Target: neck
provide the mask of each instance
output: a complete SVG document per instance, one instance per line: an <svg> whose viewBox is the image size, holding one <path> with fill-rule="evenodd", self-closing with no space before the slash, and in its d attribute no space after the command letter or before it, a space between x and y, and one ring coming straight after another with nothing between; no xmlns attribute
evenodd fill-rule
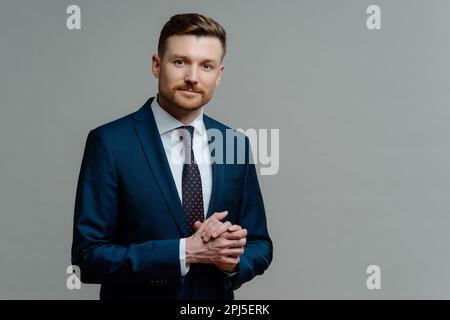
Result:
<svg viewBox="0 0 450 320"><path fill-rule="evenodd" d="M158 94L157 93L157 98L156 98L159 105L168 113L185 125L189 124L195 119L199 116L202 111L201 108L200 108L193 110L184 110L181 108L174 106Z"/></svg>

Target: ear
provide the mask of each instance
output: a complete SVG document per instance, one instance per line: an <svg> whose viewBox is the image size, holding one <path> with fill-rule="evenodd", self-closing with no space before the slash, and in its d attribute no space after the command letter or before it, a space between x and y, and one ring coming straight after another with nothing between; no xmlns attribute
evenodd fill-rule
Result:
<svg viewBox="0 0 450 320"><path fill-rule="evenodd" d="M224 64L221 64L220 68L219 66L219 74L216 80L216 82L215 86L218 86L221 80L221 78L223 74L224 68Z"/></svg>
<svg viewBox="0 0 450 320"><path fill-rule="evenodd" d="M160 59L157 53L152 56L152 71L155 77L158 78L159 78L160 72Z"/></svg>

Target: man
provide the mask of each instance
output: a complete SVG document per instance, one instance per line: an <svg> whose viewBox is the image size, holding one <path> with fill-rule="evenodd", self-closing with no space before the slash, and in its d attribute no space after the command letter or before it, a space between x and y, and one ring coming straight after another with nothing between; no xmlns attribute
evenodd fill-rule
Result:
<svg viewBox="0 0 450 320"><path fill-rule="evenodd" d="M222 26L210 18L197 14L180 14L172 17L161 30L157 53L152 58L153 73L158 80L158 95L150 99L136 112L92 130L88 135L79 177L75 206L72 263L80 267L83 283L101 283L100 299L233 299L235 289L266 270L272 259L272 243L267 230L264 206L254 164L252 163L249 141L243 134L235 132L232 138L245 141L230 148L226 142L216 148L210 147L218 132L225 139L230 128L203 114L203 108L211 99L224 71L223 59L226 51L226 34ZM245 161L213 161L220 158L227 159L228 154L238 155L241 150ZM183 156L184 162L178 161L176 155Z"/></svg>

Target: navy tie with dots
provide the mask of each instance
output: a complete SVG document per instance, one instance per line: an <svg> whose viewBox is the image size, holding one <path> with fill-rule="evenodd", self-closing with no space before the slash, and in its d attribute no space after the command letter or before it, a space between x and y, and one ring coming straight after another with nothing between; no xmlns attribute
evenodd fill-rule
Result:
<svg viewBox="0 0 450 320"><path fill-rule="evenodd" d="M195 159L193 149L193 142L194 126L183 126L179 129L184 129L185 134L179 139L183 139L184 145L185 157L182 174L182 204L186 217L189 233L191 235L195 233L195 229L194 222L199 221L204 222L204 207L201 178L198 166Z"/></svg>

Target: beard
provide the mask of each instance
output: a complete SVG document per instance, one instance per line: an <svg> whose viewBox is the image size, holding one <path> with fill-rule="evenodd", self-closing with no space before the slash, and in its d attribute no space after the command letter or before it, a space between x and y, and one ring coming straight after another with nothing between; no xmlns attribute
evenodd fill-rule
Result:
<svg viewBox="0 0 450 320"><path fill-rule="evenodd" d="M164 90L164 88L159 88L159 96L169 104L176 108L187 112L192 111L199 109L209 102L212 96L213 95L208 95L202 90L198 88L184 85ZM185 90L190 90L194 92L192 93L182 91Z"/></svg>

